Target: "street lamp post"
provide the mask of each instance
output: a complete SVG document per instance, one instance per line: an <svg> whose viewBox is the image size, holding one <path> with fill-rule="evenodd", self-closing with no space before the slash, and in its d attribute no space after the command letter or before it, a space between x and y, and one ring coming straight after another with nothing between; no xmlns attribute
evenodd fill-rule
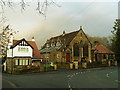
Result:
<svg viewBox="0 0 120 90"><path fill-rule="evenodd" d="M46 73L47 71L47 65L48 53L46 51Z"/></svg>

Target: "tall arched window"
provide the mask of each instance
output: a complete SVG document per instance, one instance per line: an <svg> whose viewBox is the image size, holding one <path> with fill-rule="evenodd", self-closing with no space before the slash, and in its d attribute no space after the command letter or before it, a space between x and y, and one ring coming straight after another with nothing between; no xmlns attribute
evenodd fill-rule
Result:
<svg viewBox="0 0 120 90"><path fill-rule="evenodd" d="M88 45L89 44L83 46L83 55L84 57L88 57Z"/></svg>
<svg viewBox="0 0 120 90"><path fill-rule="evenodd" d="M80 57L79 56L79 46L76 42L73 47L74 47L74 56Z"/></svg>
<svg viewBox="0 0 120 90"><path fill-rule="evenodd" d="M84 41L80 40L80 47L83 47L83 42Z"/></svg>

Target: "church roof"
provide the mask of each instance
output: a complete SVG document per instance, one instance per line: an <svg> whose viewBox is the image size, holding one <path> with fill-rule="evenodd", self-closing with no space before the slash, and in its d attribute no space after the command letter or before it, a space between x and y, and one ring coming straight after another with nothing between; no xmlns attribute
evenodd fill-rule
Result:
<svg viewBox="0 0 120 90"><path fill-rule="evenodd" d="M54 37L53 37L48 40L52 42L52 39L55 43L56 41L57 43L58 37L62 43L66 46L68 46L73 39L78 33L80 30L76 31L69 33L62 35L64 34ZM46 47L44 46L48 43L44 43L46 44L42 47L42 49Z"/></svg>
<svg viewBox="0 0 120 90"><path fill-rule="evenodd" d="M49 53L55 50L58 50L62 47L51 47L49 48L45 48L40 50L40 53Z"/></svg>

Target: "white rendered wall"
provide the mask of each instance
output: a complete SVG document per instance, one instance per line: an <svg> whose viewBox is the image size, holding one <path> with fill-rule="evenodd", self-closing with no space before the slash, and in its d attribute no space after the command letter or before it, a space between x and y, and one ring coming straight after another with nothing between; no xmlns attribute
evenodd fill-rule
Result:
<svg viewBox="0 0 120 90"><path fill-rule="evenodd" d="M28 56L31 57L32 57L32 51L33 51L31 47L29 46L17 46L13 48L13 57L20 57L18 56L23 57L27 56L28 58ZM18 49L19 47L28 48L28 52L19 52Z"/></svg>
<svg viewBox="0 0 120 90"><path fill-rule="evenodd" d="M7 57L12 57L12 49L8 49L10 50L7 50Z"/></svg>

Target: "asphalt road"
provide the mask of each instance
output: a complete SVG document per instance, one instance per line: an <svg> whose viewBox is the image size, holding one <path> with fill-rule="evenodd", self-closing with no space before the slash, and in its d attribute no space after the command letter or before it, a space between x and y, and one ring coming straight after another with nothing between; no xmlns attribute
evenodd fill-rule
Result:
<svg viewBox="0 0 120 90"><path fill-rule="evenodd" d="M34 73L30 74L18 75L5 74L5 72L2 77L3 79L2 87L5 88L9 88L7 87L14 88L118 88L118 84L120 84L120 81L118 79L118 68L116 67L104 67L106 68L101 68L87 69L71 70L59 69L58 71L46 72Z"/></svg>

